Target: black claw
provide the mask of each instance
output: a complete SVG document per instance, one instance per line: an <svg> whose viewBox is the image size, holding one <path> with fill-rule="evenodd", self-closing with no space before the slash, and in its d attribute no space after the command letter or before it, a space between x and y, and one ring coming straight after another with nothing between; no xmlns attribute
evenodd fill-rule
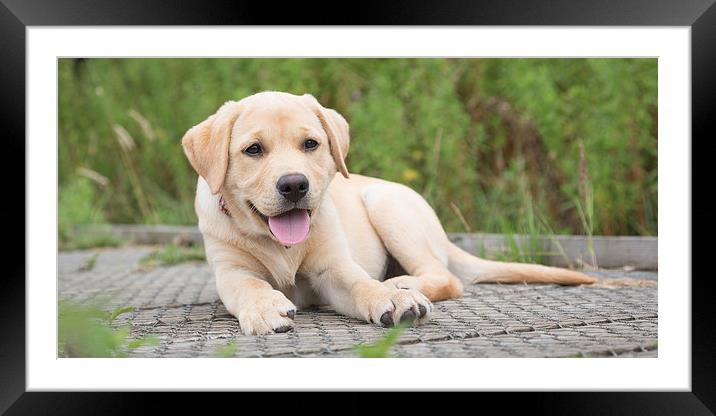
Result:
<svg viewBox="0 0 716 416"><path fill-rule="evenodd" d="M290 310L287 312L287 316L288 318L293 320L295 317L296 311L294 310Z"/></svg>
<svg viewBox="0 0 716 416"><path fill-rule="evenodd" d="M421 318L427 314L427 309L424 305L420 304L418 308L419 308L419 318Z"/></svg>
<svg viewBox="0 0 716 416"><path fill-rule="evenodd" d="M388 311L381 315L380 321L383 325L387 327L393 326L392 311Z"/></svg>
<svg viewBox="0 0 716 416"><path fill-rule="evenodd" d="M411 323L415 320L416 316L415 312L411 309L412 310L408 310L403 313L400 319L400 323L402 323L406 322Z"/></svg>
<svg viewBox="0 0 716 416"><path fill-rule="evenodd" d="M289 331L293 329L293 327L292 326L284 325L286 326L282 326L275 329L273 330L277 333L284 333Z"/></svg>

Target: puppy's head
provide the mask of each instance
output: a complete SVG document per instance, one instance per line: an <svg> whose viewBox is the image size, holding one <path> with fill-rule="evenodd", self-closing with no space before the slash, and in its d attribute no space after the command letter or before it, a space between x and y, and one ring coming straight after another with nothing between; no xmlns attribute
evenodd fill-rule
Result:
<svg viewBox="0 0 716 416"><path fill-rule="evenodd" d="M306 239L310 230L311 216L318 207L327 187L337 171L348 177L344 159L349 147L348 124L340 114L324 107L311 95L296 96L291 94L275 92L263 92L245 98L237 102L229 101L206 120L190 129L182 139L182 146L192 166L205 180L214 194L221 193L230 204L233 216L239 211L255 232L269 234L282 244L288 246L298 244Z"/></svg>

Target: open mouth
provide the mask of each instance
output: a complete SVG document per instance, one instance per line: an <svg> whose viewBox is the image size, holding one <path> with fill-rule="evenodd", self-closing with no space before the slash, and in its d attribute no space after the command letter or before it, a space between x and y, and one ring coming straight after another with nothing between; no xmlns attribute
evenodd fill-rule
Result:
<svg viewBox="0 0 716 416"><path fill-rule="evenodd" d="M290 246L298 244L302 242L307 238L310 228L310 224L311 210L297 208L291 209L275 216L267 216L263 214L249 201L248 203L251 209L267 224L272 235L284 246Z"/></svg>

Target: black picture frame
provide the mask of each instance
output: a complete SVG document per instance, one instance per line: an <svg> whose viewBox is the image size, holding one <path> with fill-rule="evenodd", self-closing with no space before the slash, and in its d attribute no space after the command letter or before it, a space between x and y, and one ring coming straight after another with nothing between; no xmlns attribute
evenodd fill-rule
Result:
<svg viewBox="0 0 716 416"><path fill-rule="evenodd" d="M193 0L173 3L165 1L53 0L0 0L0 101L2 105L2 151L10 157L3 158L4 190L17 202L22 194L23 205L4 203L0 207L7 237L5 269L0 291L0 412L11 414L125 414L137 409L151 409L137 404L136 394L130 399L121 393L25 393L25 263L16 260L25 257L25 229L19 218L26 219L25 186L19 179L25 168L25 138L26 26L119 25L289 25L293 24L368 25L510 25L603 26L687 26L691 28L692 90L692 156L708 157L708 152L693 152L693 144L715 139L713 117L716 98L716 7L713 0L565 0L545 1L517 0L460 2L452 0L422 2L392 1L379 3L362 2L358 5L283 4L263 2L212 2ZM501 413L527 405L531 413L570 414L712 414L716 408L716 343L707 274L692 280L692 392L526 393L524 398L513 398L513 392L479 396L479 410L488 411L494 403ZM692 258L708 258L708 246L694 244ZM371 402L351 399L344 402L354 413ZM432 405L424 399L417 403L424 414ZM699 225L704 233L710 230L707 221ZM705 214L708 204L691 212ZM394 403L406 406L409 402L393 399ZM692 276L666 276L670 278L688 279ZM692 174L693 181L708 178ZM292 397L283 404L296 403ZM271 406L282 404L272 400Z"/></svg>

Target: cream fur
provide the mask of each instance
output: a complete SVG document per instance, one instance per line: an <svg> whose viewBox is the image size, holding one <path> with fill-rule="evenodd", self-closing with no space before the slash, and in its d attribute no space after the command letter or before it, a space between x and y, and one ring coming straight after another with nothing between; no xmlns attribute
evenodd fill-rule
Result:
<svg viewBox="0 0 716 416"><path fill-rule="evenodd" d="M228 311L236 316L244 333L257 334L288 330L293 324L293 310L316 304L329 304L338 312L374 323L392 324L404 319L418 324L429 319L433 301L459 297L462 293L462 278L504 282L547 281L565 284L592 283L592 279L580 273L541 266L486 261L464 252L450 242L433 211L420 195L405 186L378 179L348 173L344 162L349 146L349 127L344 118L333 110L324 108L310 95L299 96L276 92L264 92L224 105L216 114L188 131L182 140L186 155L199 174L195 204L208 260L216 275L217 290ZM300 244L286 248L274 238L264 220L250 208L249 201L265 216L277 215L291 208L276 190L277 179L288 173L303 173L309 180L310 190L296 207L312 211L309 237ZM398 261L408 274L382 281L389 253ZM258 140L266 152L260 157L247 156L242 151ZM319 147L310 153L301 146L308 137L318 141ZM219 208L219 195L224 197L232 217L225 215Z"/></svg>

